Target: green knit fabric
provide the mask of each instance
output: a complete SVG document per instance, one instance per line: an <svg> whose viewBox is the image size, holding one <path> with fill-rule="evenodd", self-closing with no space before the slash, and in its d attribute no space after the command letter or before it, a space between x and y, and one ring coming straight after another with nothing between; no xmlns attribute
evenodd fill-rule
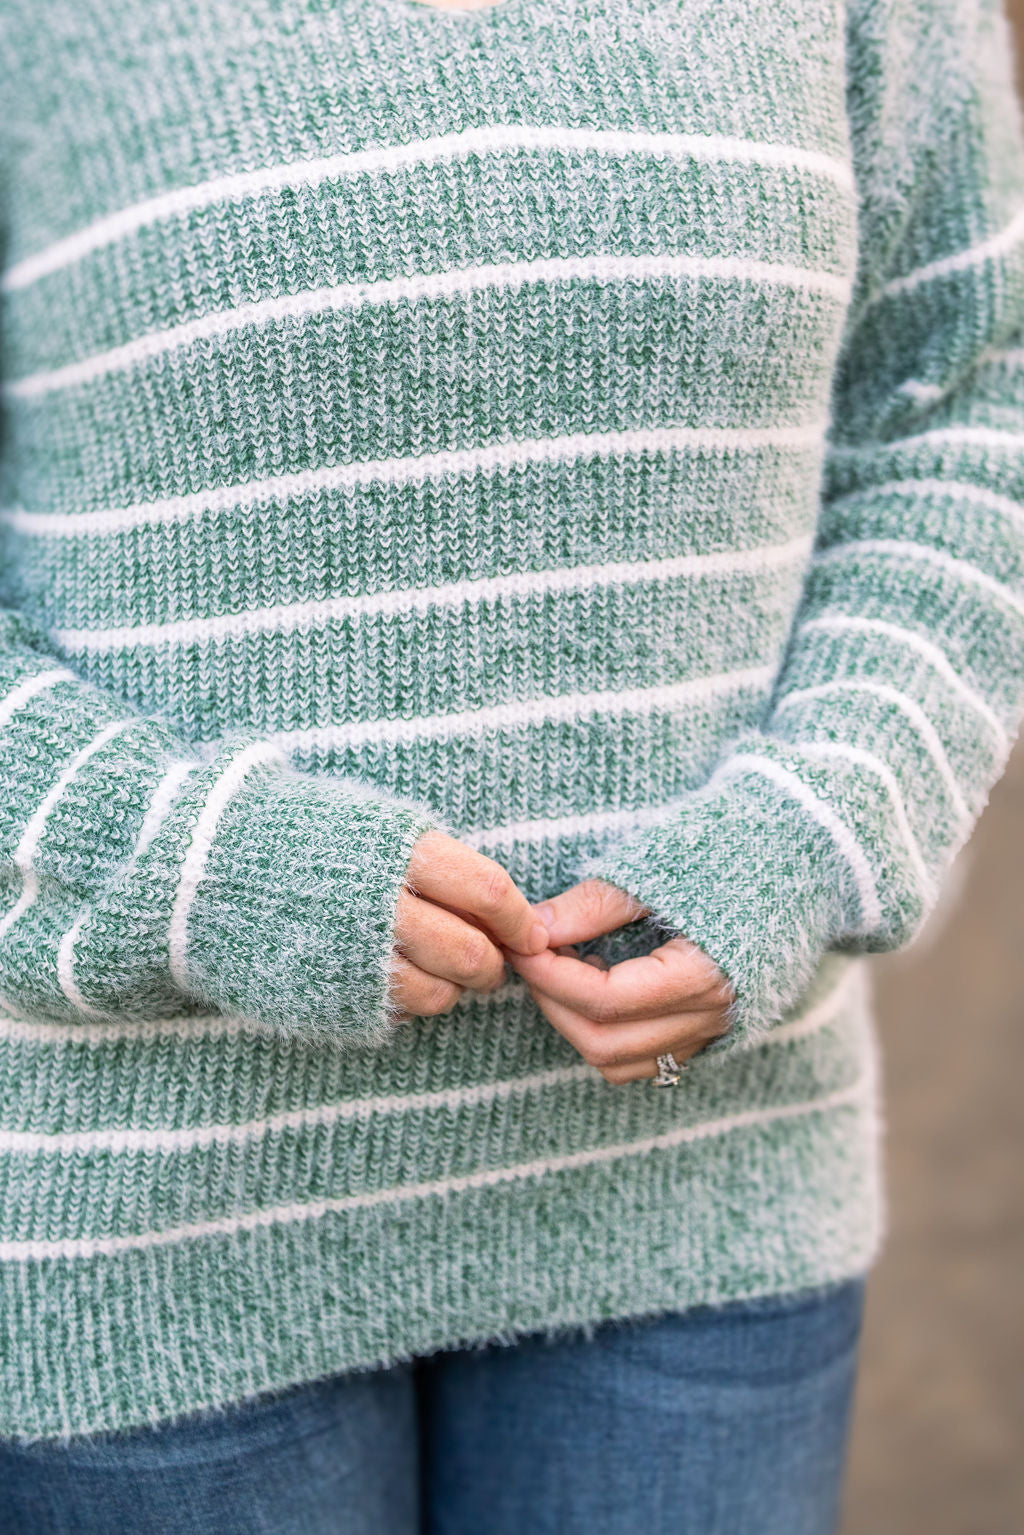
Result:
<svg viewBox="0 0 1024 1535"><path fill-rule="evenodd" d="M863 954L904 946L918 930L1004 765L1024 708L1024 143L1004 16L986 0L511 0L463 14L404 0L5 0L0 7L4 427L0 470L0 1434L30 1439L155 1423L338 1371L381 1365L438 1348L819 1285L866 1269L884 1231L873 1026ZM395 910L415 840L437 826L501 861L534 902L596 874L642 898L652 915L588 946L614 961L683 932L715 959L737 988L730 1026L671 1093L609 1084L551 1027L518 977L439 1016L400 1024L388 993Z"/></svg>

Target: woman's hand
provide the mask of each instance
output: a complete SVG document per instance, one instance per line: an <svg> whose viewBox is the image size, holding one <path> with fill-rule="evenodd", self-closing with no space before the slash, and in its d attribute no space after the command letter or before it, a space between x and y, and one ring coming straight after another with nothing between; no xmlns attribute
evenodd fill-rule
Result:
<svg viewBox="0 0 1024 1535"><path fill-rule="evenodd" d="M548 928L549 950L530 955L508 954L509 964L521 975L547 1018L610 1083L623 1083L657 1075L656 1056L669 1051L681 1063L727 1030L726 1014L734 995L730 984L707 955L683 937L672 939L645 956L628 959L609 967L598 955L576 958L571 945L607 933L646 914L650 910L608 882L591 878L532 909Z"/></svg>
<svg viewBox="0 0 1024 1535"><path fill-rule="evenodd" d="M445 833L431 830L416 840L407 872L407 886L400 894L395 930L396 954L392 973L391 998L402 1009L397 1021L448 1012L466 987L486 992L498 988L505 980L505 952L534 956L548 945L547 931L504 867Z"/></svg>

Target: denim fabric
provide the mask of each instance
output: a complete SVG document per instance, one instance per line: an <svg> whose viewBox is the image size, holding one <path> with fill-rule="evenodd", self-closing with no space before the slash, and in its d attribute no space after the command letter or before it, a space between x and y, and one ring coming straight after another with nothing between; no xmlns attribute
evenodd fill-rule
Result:
<svg viewBox="0 0 1024 1535"><path fill-rule="evenodd" d="M591 1332L437 1353L386 1370L345 1375L156 1429L59 1442L0 1443L0 1529L7 1535L397 1535L831 1535L835 1528L863 1305L863 1278L817 1290L636 1321L605 1322Z"/></svg>

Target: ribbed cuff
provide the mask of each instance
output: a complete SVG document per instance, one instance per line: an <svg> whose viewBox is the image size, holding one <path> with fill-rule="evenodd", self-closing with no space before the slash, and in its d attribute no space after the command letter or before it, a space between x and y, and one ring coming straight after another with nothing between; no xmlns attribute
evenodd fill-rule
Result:
<svg viewBox="0 0 1024 1535"><path fill-rule="evenodd" d="M308 1036L371 1045L384 1043L396 1025L399 1010L389 998L397 905L413 846L424 831L448 828L429 806L405 800L361 782L300 773L273 762L252 771L222 813L189 914L187 960L189 990L221 1011Z"/></svg>
<svg viewBox="0 0 1024 1535"><path fill-rule="evenodd" d="M728 1015L728 1032L708 1046L705 1053L728 1051L765 1032L797 1002L810 983L826 950L848 930L851 905L850 872L826 830L772 783L752 772L727 772L693 795L670 816L583 862L578 877L605 879L650 907L649 923L667 936L685 936L711 958L734 987L735 998Z"/></svg>

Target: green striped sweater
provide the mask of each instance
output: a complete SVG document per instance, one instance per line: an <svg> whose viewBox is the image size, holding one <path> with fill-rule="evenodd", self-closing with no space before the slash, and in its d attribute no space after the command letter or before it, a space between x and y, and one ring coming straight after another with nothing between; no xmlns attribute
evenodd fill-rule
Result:
<svg viewBox="0 0 1024 1535"><path fill-rule="evenodd" d="M865 1270L884 1232L872 1018L863 957L912 939L1001 771L1024 707L1024 144L998 0L511 0L463 14L404 0L0 0L3 397L0 683L0 1434L32 1438L128 1427L440 1348L820 1284ZM439 1016L401 1023L388 991L395 909L415 839L438 826L499 860L534 901L596 874L641 898L652 914L589 946L614 961L684 933L715 959L737 988L730 1027L672 1093L606 1083L549 1024L518 977Z"/></svg>

